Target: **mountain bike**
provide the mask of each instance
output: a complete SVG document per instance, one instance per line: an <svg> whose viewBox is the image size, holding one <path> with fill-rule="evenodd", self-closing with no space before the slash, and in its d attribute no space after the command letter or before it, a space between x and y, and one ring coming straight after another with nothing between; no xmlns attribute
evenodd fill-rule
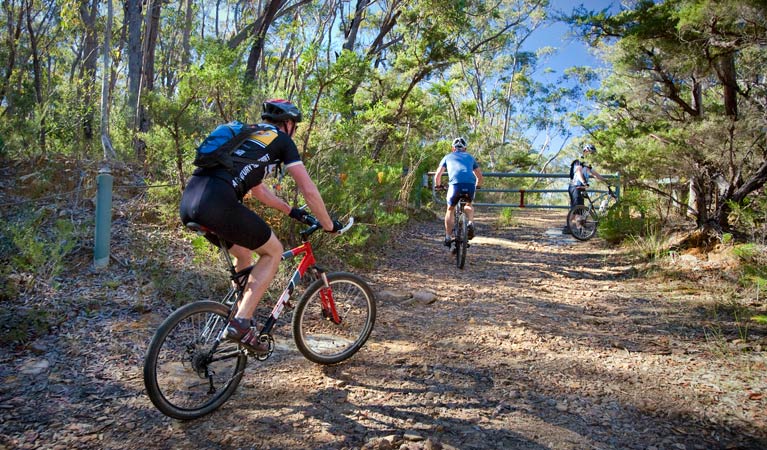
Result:
<svg viewBox="0 0 767 450"><path fill-rule="evenodd" d="M466 259L467 251L470 246L468 234L468 220L464 212L464 206L472 201L469 195L465 194L460 194L455 209L455 215L453 229L453 238L451 242L451 252L455 255L456 261L456 267L460 269L464 268ZM443 186L437 186L434 191L445 191L448 189Z"/></svg>
<svg viewBox="0 0 767 450"><path fill-rule="evenodd" d="M567 217L567 222L573 237L584 242L590 239L596 234L600 220L606 217L618 218L624 223L630 222L641 228L644 220L644 213L640 207L631 201L619 200L611 185L606 192L602 191L592 199L585 187L581 188L581 196L584 201L584 205L577 205L569 210Z"/></svg>
<svg viewBox="0 0 767 450"><path fill-rule="evenodd" d="M468 235L468 220L464 212L464 207L466 203L471 201L471 198L467 195L462 194L459 199L455 209L455 217L453 231L453 242L454 246L452 250L456 258L456 267L460 269L464 268L468 248L470 247Z"/></svg>
<svg viewBox="0 0 767 450"><path fill-rule="evenodd" d="M292 333L297 348L304 357L315 363L326 365L342 362L360 350L371 334L376 316L376 302L372 290L360 276L344 272L328 272L317 266L309 236L321 228L316 218L308 215L303 220L311 226L299 232L302 244L283 253L282 260L286 261L302 255L259 333L259 340L269 346L265 354L254 354L238 343L221 338L224 331L236 312L243 295L252 266L237 272L224 240L219 237L219 247L229 271L232 287L220 301L198 301L182 306L169 315L155 332L145 356L143 374L147 394L155 407L167 416L182 420L197 419L217 409L234 393L242 379L249 355L262 362L272 355L275 346L272 334L278 319L284 312L292 310ZM310 283L294 307L290 300L296 288L303 280ZM197 233L211 232L198 224L190 223L186 226ZM352 218L339 233L346 232L353 224Z"/></svg>

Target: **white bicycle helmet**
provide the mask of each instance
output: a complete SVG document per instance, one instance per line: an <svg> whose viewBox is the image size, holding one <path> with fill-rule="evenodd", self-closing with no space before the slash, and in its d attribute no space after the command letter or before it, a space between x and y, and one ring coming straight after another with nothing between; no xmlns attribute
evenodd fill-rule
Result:
<svg viewBox="0 0 767 450"><path fill-rule="evenodd" d="M458 149L462 149L460 150L466 149L467 144L465 139L461 137L458 137L453 140L452 144L453 148Z"/></svg>
<svg viewBox="0 0 767 450"><path fill-rule="evenodd" d="M591 153L595 154L597 151L596 147L592 144L585 144L582 150L584 152L588 151Z"/></svg>

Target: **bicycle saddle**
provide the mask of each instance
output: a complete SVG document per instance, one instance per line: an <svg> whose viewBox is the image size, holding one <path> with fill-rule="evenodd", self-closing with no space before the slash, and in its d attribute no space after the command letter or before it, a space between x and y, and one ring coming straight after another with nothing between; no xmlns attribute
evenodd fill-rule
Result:
<svg viewBox="0 0 767 450"><path fill-rule="evenodd" d="M212 232L212 231L205 227L201 225L194 222L188 222L184 225L192 231L198 233L211 233L216 234Z"/></svg>

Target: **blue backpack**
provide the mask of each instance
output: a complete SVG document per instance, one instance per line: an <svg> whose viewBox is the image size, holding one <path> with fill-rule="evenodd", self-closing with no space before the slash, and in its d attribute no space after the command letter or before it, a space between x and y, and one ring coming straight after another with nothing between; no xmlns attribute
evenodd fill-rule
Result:
<svg viewBox="0 0 767 450"><path fill-rule="evenodd" d="M220 125L212 132L207 137L197 148L195 158L193 163L198 167L205 168L222 167L228 169L233 167L231 154L236 149L252 134L256 127L253 125L247 125L237 121L233 121L229 123Z"/></svg>

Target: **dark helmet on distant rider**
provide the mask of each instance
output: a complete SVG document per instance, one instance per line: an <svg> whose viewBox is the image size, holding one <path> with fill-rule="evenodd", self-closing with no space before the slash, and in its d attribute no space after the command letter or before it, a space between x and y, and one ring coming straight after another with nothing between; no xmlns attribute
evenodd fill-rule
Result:
<svg viewBox="0 0 767 450"><path fill-rule="evenodd" d="M588 151L589 152L595 154L597 151L596 147L592 144L585 144L582 150L584 153Z"/></svg>
<svg viewBox="0 0 767 450"><path fill-rule="evenodd" d="M263 102L261 118L264 119L268 119L275 122L283 122L289 120L291 120L297 123L302 121L302 115L299 109L293 104L290 101L282 99L270 99Z"/></svg>

